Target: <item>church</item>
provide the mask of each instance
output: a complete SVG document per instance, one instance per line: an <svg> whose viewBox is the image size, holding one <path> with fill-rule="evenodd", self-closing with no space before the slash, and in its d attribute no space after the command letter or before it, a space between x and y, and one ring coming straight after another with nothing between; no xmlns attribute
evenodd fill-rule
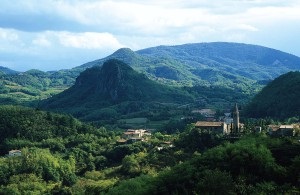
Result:
<svg viewBox="0 0 300 195"><path fill-rule="evenodd" d="M243 125L239 120L240 119L239 114L238 106L237 103L236 103L232 113L225 113L225 116L223 120L218 122L200 121L196 122L195 127L196 128L203 130L205 130L212 133L223 134L237 134L241 132Z"/></svg>

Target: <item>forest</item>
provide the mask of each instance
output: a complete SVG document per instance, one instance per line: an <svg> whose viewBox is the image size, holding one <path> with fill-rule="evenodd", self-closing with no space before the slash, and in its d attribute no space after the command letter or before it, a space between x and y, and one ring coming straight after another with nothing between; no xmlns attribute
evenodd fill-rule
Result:
<svg viewBox="0 0 300 195"><path fill-rule="evenodd" d="M225 194L300 194L300 157L299 126L295 129L294 136L285 136L271 137L268 131L268 125L287 125L299 123L299 72L289 72L272 81L267 80L276 75L261 75L262 80L233 74L239 67L231 73L213 69L197 69L182 70L184 60L169 58L171 49L188 55L194 45L185 45L181 51L174 48L153 48L135 53L127 49L122 49L114 54L132 61L131 65L136 69L119 60L109 60L100 66L99 62L92 62L76 69L51 72L32 70L23 73L13 72L0 74L0 194ZM225 112L231 112L230 108L234 102L240 103L241 121L244 125L243 131L237 136L219 134L195 127L195 121L206 119L203 115L191 111L201 108L211 108L216 110L215 119L220 121ZM133 128L150 128L151 136L146 136L144 141L123 142L124 130ZM156 63L145 71L141 71L144 67L137 68L138 60L150 59ZM216 61L205 59L210 65L217 66L225 59L219 57ZM259 58L251 64L268 62ZM93 63L99 64L80 73L84 67L93 66ZM203 59L197 59L195 66L201 65ZM177 69L171 66L175 60L178 65ZM218 54L212 49L207 55ZM19 155L11 156L12 151L17 151ZM259 134L256 130L257 126L262 129ZM241 60L235 54L232 59ZM237 62L230 60L233 67ZM160 56L162 52L169 57ZM193 81L196 76L199 80ZM191 74L195 76L184 77Z"/></svg>
<svg viewBox="0 0 300 195"><path fill-rule="evenodd" d="M0 129L1 135L0 144L1 148L0 169L0 194L221 194L296 194L300 192L300 142L293 137L270 138L266 133L256 134L251 131L252 127L259 124L267 125L270 121L264 120L253 120L245 121L245 131L239 139L231 139L225 136L214 134L194 128L194 124L189 124L183 127L180 132L169 134L162 132L153 132L147 141L121 144L117 142L123 133L121 129L108 129L83 123L69 115L65 115L17 106L0 106ZM9 150L21 149L22 156L7 156ZM167 142L172 142L169 146L163 145ZM163 148L158 150L158 146Z"/></svg>

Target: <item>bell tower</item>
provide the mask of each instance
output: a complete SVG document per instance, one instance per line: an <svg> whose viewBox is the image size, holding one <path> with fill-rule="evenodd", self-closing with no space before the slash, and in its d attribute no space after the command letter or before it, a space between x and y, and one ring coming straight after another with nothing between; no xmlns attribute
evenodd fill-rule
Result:
<svg viewBox="0 0 300 195"><path fill-rule="evenodd" d="M239 112L237 103L236 102L235 107L233 113L233 126L232 133L239 133L239 125L240 127L239 118Z"/></svg>

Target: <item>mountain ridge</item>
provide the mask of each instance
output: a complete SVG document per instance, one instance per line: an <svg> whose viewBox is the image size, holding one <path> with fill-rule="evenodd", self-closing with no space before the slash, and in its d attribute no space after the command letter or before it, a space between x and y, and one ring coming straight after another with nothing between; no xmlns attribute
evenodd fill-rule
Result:
<svg viewBox="0 0 300 195"><path fill-rule="evenodd" d="M43 99L59 92L71 86L75 83L75 79L81 72L90 67L97 66L101 66L107 59L118 59L123 61L129 65L136 71L145 75L149 78L162 84L173 86L188 86L186 87L199 86L210 87L238 91L251 97L270 81L278 76L287 72L300 70L300 58L296 56L273 49L261 46L248 44L223 42L214 42L210 43L194 43L171 46L159 46L133 51L129 48L122 48L107 57L89 62L69 70L52 71L44 73L36 70L32 70L16 75L0 75L0 83L4 83L0 87L2 96L13 98L16 91L27 101ZM17 91L14 86L18 86ZM35 85L31 86L32 82Z"/></svg>
<svg viewBox="0 0 300 195"><path fill-rule="evenodd" d="M100 63L104 60L112 58L116 58L124 61L129 64L126 59L119 59L125 56L130 56L136 58L137 61L146 60L149 65L156 65L154 61L160 58L164 60L171 58L178 62L187 66L187 68L194 69L198 66L205 69L211 69L218 68L218 65L226 62L227 66L222 66L220 70L232 73L234 68L236 73L242 73L241 75L247 78L260 80L273 79L283 73L293 70L300 69L300 59L298 56L267 47L256 45L240 43L220 42L212 42L210 43L194 43L170 46L162 46L152 47L136 51L135 52L128 48L122 48L105 58L100 59L84 64L78 67L89 67ZM242 68L238 69L241 65L237 61L244 61L245 63L244 67L250 65L252 65L263 70L268 68L275 73L270 74L264 73L257 77L254 71L248 73L242 70ZM146 72L151 74L150 70L143 70ZM280 68L279 72L274 69L275 68ZM135 68L136 65L131 65ZM152 60L148 58L155 58ZM272 66L276 66L273 69Z"/></svg>

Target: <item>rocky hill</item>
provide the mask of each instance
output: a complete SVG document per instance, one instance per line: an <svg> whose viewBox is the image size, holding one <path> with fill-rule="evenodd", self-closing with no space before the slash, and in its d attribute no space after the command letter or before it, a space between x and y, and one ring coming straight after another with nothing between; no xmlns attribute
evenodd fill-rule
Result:
<svg viewBox="0 0 300 195"><path fill-rule="evenodd" d="M85 70L80 75L73 86L61 93L46 100L42 104L43 108L54 110L67 111L77 116L79 116L86 112L90 114L94 111L103 109L111 106L130 102L134 102L135 106L138 110L143 108L148 103L154 104L173 103L187 103L193 100L192 96L187 92L179 88L163 85L149 79L145 75L135 72L130 66L119 60L113 59L107 61L101 66L96 66ZM134 109L129 106L128 109Z"/></svg>

